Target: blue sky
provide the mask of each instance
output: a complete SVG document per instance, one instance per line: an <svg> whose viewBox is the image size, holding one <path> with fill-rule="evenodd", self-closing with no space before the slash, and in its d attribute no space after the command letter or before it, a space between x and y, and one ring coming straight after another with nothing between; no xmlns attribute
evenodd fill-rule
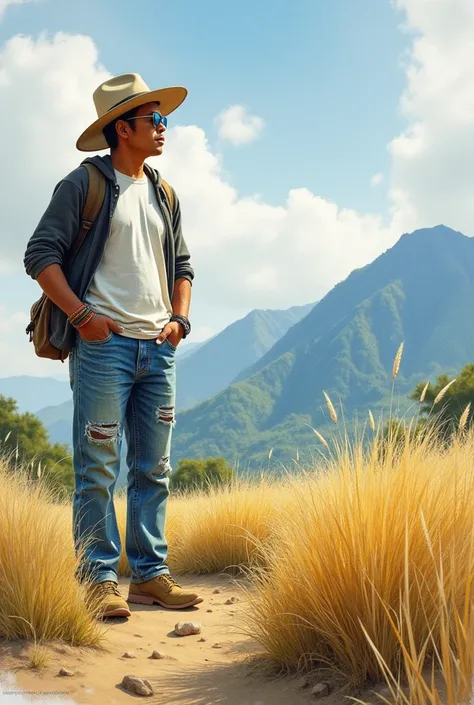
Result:
<svg viewBox="0 0 474 705"><path fill-rule="evenodd" d="M189 98L171 122L199 124L206 132L213 146L224 154L226 175L242 194L260 192L269 203L281 203L290 188L302 186L348 207L384 212L387 205L384 188L370 188L370 176L388 170L387 143L403 126L397 107L404 82L401 60L408 39L398 28L403 16L382 0L291 0L224 2L209 0L199 3L187 0L164 3L123 0L83 0L74 4L63 0L38 0L34 3L9 7L0 28L1 42L19 32L31 35L61 32L90 34L98 46L101 60L111 73L140 72L150 86L182 84L189 88ZM240 150L219 143L214 118L223 108L235 103L243 104L265 120L266 127L259 141Z"/></svg>
<svg viewBox="0 0 474 705"><path fill-rule="evenodd" d="M164 154L155 165L176 189L182 206L184 232L196 271L191 311L194 341L205 340L255 308L283 309L319 300L354 269L370 263L404 233L441 223L474 236L474 109L472 104L474 13L473 0L277 0L232 4L209 0L199 3L183 0L167 3L98 0L0 0L0 154L6 167L0 174L0 367L4 374L65 374L65 370L35 359L23 333L31 303L38 295L38 285L24 275L23 251L58 181L85 157L73 148L78 135L95 117L92 92L110 74L139 72L152 88L175 84L187 86L190 96L171 118ZM231 137L243 133L254 120L264 125L243 144Z"/></svg>

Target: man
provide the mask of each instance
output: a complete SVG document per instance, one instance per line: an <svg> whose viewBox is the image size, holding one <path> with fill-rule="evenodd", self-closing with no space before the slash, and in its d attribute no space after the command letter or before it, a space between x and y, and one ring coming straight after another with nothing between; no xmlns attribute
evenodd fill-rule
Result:
<svg viewBox="0 0 474 705"><path fill-rule="evenodd" d="M107 183L101 212L76 255L71 259L71 248L79 231L88 187L88 170L81 165L58 184L49 205L28 244L24 260L26 270L55 304L51 317L50 339L58 348L70 351L70 377L74 406L73 437L75 488L73 503L73 529L76 554L81 556L77 578L93 577L91 589L99 598L102 616L130 616L130 609L117 588L117 570L121 547L112 497L119 471L122 434L126 432L128 468L126 550L131 569L128 602L178 609L199 604L203 599L193 592L182 589L170 576L166 565L165 512L169 489L171 435L174 424L176 347L191 329L188 317L194 274L181 228L181 210L175 192L165 189L159 173L144 162L148 157L162 155L168 115L182 103L188 92L179 86L151 91L138 74L126 74L103 82L93 94L98 119L81 134L76 145L81 152L110 148L110 155L85 159L99 169Z"/></svg>

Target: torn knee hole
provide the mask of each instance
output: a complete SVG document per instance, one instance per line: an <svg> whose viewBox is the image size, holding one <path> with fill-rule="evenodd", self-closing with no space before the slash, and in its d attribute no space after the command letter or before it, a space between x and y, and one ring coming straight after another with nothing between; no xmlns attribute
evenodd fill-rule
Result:
<svg viewBox="0 0 474 705"><path fill-rule="evenodd" d="M112 443L118 441L120 434L120 423L107 424L97 423L96 424L88 423L86 426L85 432L86 436L91 443Z"/></svg>
<svg viewBox="0 0 474 705"><path fill-rule="evenodd" d="M163 406L158 408L158 420L166 423L170 423L170 424L174 423L174 407Z"/></svg>
<svg viewBox="0 0 474 705"><path fill-rule="evenodd" d="M158 465L160 474L166 474L170 473L172 469L170 463L170 458L166 456L163 456L160 460Z"/></svg>

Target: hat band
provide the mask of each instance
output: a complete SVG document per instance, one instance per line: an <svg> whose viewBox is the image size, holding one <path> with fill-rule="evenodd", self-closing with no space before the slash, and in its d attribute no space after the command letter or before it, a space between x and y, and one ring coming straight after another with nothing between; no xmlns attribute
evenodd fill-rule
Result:
<svg viewBox="0 0 474 705"><path fill-rule="evenodd" d="M145 95L150 92L148 91L143 91L128 96L115 104L106 112L110 112L122 104L134 99L135 98L144 95Z"/></svg>

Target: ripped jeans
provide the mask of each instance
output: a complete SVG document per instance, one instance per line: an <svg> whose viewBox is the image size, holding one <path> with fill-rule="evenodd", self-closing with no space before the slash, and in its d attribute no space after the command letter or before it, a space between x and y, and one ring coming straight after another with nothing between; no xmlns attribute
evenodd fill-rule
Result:
<svg viewBox="0 0 474 705"><path fill-rule="evenodd" d="M70 379L74 404L73 437L75 488L73 503L73 529L76 557L82 548L82 558L76 576L80 581L88 574L97 582L116 580L121 547L113 499L113 493L120 469L121 444L124 430L127 446L128 484L125 546L133 582L144 582L169 571L166 565L167 549L165 534L165 518L169 484L171 437L174 424L175 386L175 349L167 340L158 346L154 340L131 339L112 332L104 341L86 342L79 335L69 360Z"/></svg>

